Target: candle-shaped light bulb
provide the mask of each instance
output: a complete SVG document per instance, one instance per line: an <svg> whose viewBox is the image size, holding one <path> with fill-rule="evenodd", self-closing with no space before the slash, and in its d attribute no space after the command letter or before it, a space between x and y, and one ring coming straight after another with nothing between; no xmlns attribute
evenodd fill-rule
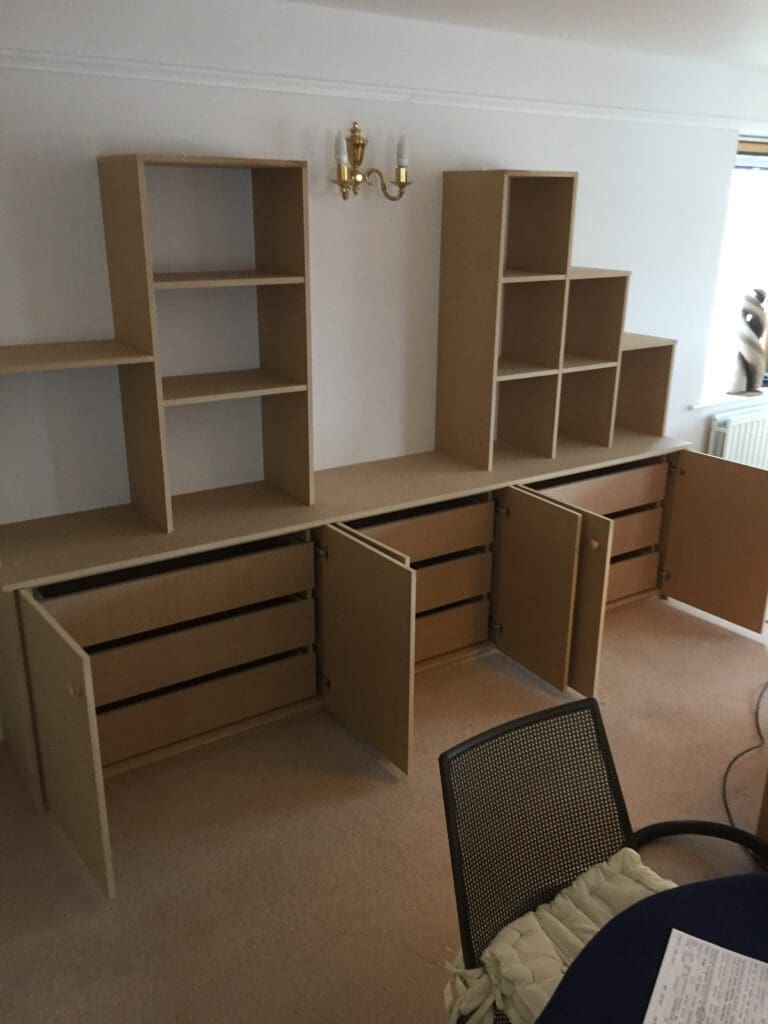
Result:
<svg viewBox="0 0 768 1024"><path fill-rule="evenodd" d="M399 138L397 146L397 167L407 167L409 163L408 146L406 137L403 133Z"/></svg>
<svg viewBox="0 0 768 1024"><path fill-rule="evenodd" d="M335 146L336 164L349 167L349 159L347 143L342 131L338 131L336 138Z"/></svg>

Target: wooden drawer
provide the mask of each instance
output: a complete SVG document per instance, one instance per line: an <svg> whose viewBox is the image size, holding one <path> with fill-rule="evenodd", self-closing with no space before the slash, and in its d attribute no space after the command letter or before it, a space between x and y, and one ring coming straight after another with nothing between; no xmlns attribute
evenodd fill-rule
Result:
<svg viewBox="0 0 768 1024"><path fill-rule="evenodd" d="M613 537L611 552L614 556L635 550L658 545L660 538L662 514L662 508L653 508L619 517L614 520Z"/></svg>
<svg viewBox="0 0 768 1024"><path fill-rule="evenodd" d="M232 667L312 644L314 640L314 600L304 599L263 609L94 652L90 655L96 705L100 706Z"/></svg>
<svg viewBox="0 0 768 1024"><path fill-rule="evenodd" d="M162 572L45 599L46 608L80 645L85 647L299 592L312 589L314 575L312 543L286 545Z"/></svg>
<svg viewBox="0 0 768 1024"><path fill-rule="evenodd" d="M659 553L643 554L612 563L609 573L607 596L607 602L615 601L626 597L655 589L657 585L657 578L659 562Z"/></svg>
<svg viewBox="0 0 768 1024"><path fill-rule="evenodd" d="M271 662L156 697L152 697L98 714L98 727L101 749L102 763L106 765L314 696L316 691L314 654L306 653Z"/></svg>
<svg viewBox="0 0 768 1024"><path fill-rule="evenodd" d="M537 488L540 492L556 499L593 512L604 515L663 501L667 483L667 464L662 462L655 464L614 472L548 488Z"/></svg>
<svg viewBox="0 0 768 1024"><path fill-rule="evenodd" d="M422 616L416 619L415 642L415 658L417 662L454 650L484 641L488 636L489 603L486 598Z"/></svg>
<svg viewBox="0 0 768 1024"><path fill-rule="evenodd" d="M393 520L371 526L358 527L359 532L377 540L406 555L414 562L420 561L476 547L480 547L491 543L493 532L493 506L491 502L481 502L436 512Z"/></svg>
<svg viewBox="0 0 768 1024"><path fill-rule="evenodd" d="M416 600L416 612L418 613L466 599L486 594L490 591L492 564L492 556L489 551L465 556L417 569Z"/></svg>

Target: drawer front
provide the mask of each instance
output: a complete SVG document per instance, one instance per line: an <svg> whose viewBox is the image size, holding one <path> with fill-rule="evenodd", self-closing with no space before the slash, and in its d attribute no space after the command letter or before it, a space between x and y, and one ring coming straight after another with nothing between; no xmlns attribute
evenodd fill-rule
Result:
<svg viewBox="0 0 768 1024"><path fill-rule="evenodd" d="M662 508L655 508L623 516L614 520L613 537L611 552L613 556L644 548L659 545L660 537L662 513Z"/></svg>
<svg viewBox="0 0 768 1024"><path fill-rule="evenodd" d="M657 578L659 562L659 553L648 553L613 563L610 568L607 595L607 602L615 601L623 598L655 589L657 585Z"/></svg>
<svg viewBox="0 0 768 1024"><path fill-rule="evenodd" d="M415 562L476 547L491 544L493 529L493 507L491 502L482 502L429 514L414 516L360 528L360 532L379 541L407 555Z"/></svg>
<svg viewBox="0 0 768 1024"><path fill-rule="evenodd" d="M416 609L417 613L489 593L491 584L492 556L489 551L465 556L417 569L416 600Z"/></svg>
<svg viewBox="0 0 768 1024"><path fill-rule="evenodd" d="M484 599L422 616L416 619L415 642L415 661L421 661L454 650L484 641L488 636L489 601Z"/></svg>
<svg viewBox="0 0 768 1024"><path fill-rule="evenodd" d="M314 600L308 599L292 602L110 648L90 655L96 706L110 703L304 646L314 643Z"/></svg>
<svg viewBox="0 0 768 1024"><path fill-rule="evenodd" d="M617 472L564 484L550 488L539 488L539 492L584 509L601 514L608 514L663 501L667 482L667 466L664 462Z"/></svg>
<svg viewBox="0 0 768 1024"><path fill-rule="evenodd" d="M313 585L313 549L310 542L288 545L165 572L47 599L45 603L48 610L81 646L89 646L310 589Z"/></svg>
<svg viewBox="0 0 768 1024"><path fill-rule="evenodd" d="M314 654L307 653L252 668L168 694L136 702L98 715L98 727L103 765L109 764L192 737L313 696L316 692Z"/></svg>

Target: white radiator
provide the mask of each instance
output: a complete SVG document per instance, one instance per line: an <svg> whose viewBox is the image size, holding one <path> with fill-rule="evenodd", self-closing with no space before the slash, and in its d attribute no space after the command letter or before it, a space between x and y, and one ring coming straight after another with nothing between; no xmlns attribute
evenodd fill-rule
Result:
<svg viewBox="0 0 768 1024"><path fill-rule="evenodd" d="M721 458L761 468L768 469L768 401L760 407L733 411L713 416L711 421L708 452Z"/></svg>

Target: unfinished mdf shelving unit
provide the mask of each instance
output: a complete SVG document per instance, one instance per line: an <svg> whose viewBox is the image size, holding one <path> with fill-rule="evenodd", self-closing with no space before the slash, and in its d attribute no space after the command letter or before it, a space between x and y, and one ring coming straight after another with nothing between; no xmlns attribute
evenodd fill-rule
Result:
<svg viewBox="0 0 768 1024"><path fill-rule="evenodd" d="M438 450L480 468L492 469L498 447L514 454L556 457L559 446L584 443L611 446L613 438L628 274L623 271L571 267L570 257L576 173L472 170L444 174L438 390L436 436Z"/></svg>
<svg viewBox="0 0 768 1024"><path fill-rule="evenodd" d="M236 401L260 401L264 486L273 487L307 505L313 501L309 333L306 164L301 162L133 154L101 157L98 163L115 332L122 343L149 357L145 366L121 370L121 387L132 498L152 520L169 532L173 529L173 490L169 466L175 460L166 438L166 412L176 407ZM253 325L253 365L233 371L215 367L215 345L210 373L160 373L157 302L166 291L257 288L258 312ZM216 209L184 210L185 222L170 226L178 241L170 265L159 256L153 238L151 190L155 181L167 171L182 178L216 173L224 188L231 182L244 197L243 220L252 225L249 255L227 254L227 232L221 224L211 266L201 267L185 254L185 240L206 237L212 225L216 235Z"/></svg>

